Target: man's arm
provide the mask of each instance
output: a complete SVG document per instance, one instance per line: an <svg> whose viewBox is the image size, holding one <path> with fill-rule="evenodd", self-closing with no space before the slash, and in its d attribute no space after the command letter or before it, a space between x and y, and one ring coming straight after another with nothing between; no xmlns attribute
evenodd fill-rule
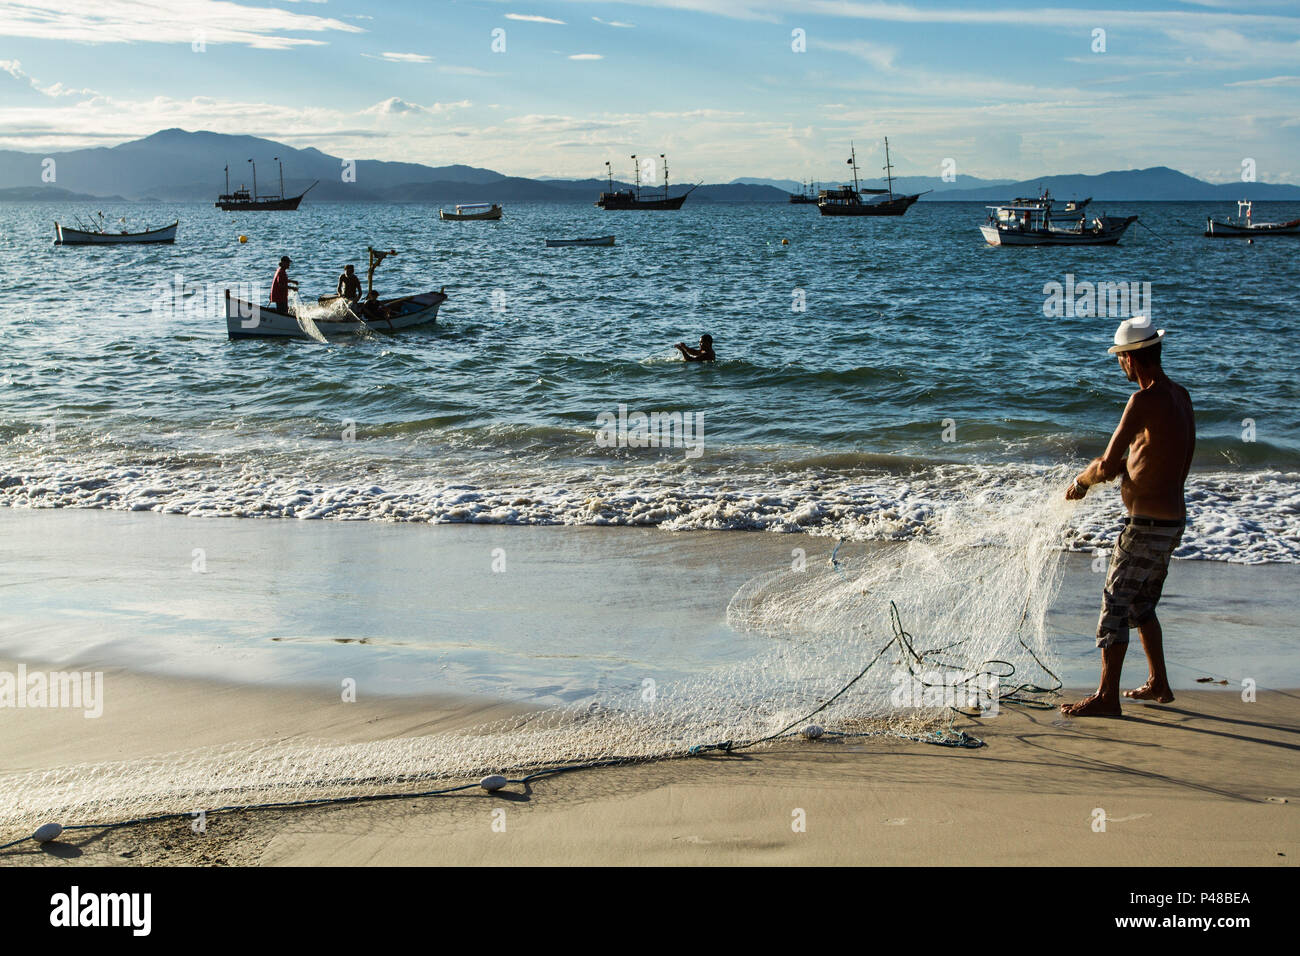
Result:
<svg viewBox="0 0 1300 956"><path fill-rule="evenodd" d="M1074 480L1065 496L1072 500L1082 499L1090 486L1112 480L1125 470L1125 456L1140 426L1137 405L1141 392L1132 395L1103 456L1093 460Z"/></svg>

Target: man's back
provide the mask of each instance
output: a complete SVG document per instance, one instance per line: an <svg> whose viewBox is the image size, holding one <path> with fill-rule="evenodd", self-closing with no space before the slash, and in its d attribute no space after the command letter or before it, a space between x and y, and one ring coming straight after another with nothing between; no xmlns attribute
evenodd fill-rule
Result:
<svg viewBox="0 0 1300 956"><path fill-rule="evenodd" d="M1130 514L1165 519L1185 518L1184 485L1189 470L1195 442L1194 412L1188 391L1162 374L1156 382L1134 394L1130 410L1135 428L1121 485L1121 494Z"/></svg>

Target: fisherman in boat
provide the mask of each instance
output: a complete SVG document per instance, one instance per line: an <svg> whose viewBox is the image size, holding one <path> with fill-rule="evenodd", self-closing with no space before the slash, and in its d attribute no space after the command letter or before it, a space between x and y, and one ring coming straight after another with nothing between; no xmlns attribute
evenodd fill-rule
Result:
<svg viewBox="0 0 1300 956"><path fill-rule="evenodd" d="M1141 387L1131 397L1103 457L1095 459L1071 484L1064 495L1069 500L1083 499L1089 487L1121 476L1121 497L1129 513L1114 549L1105 584L1096 641L1102 652L1100 686L1095 694L1060 708L1067 717L1121 716L1119 678L1132 626L1138 629L1149 667L1149 677L1142 686L1123 694L1130 699L1167 703L1174 700L1166 672L1162 630L1156 614L1171 557L1181 540L1186 520L1184 489L1195 444L1194 411L1187 391L1164 374L1160 354L1164 331L1152 330L1149 318L1141 316L1121 322L1111 349L1127 378Z"/></svg>
<svg viewBox="0 0 1300 956"><path fill-rule="evenodd" d="M288 270L291 264L291 259L286 255L281 258L278 268L273 277L270 294L270 301L276 308L285 313L289 312L288 301L288 293L290 289L296 290L300 287L297 281L288 278Z"/></svg>
<svg viewBox="0 0 1300 956"><path fill-rule="evenodd" d="M387 318L387 310L380 303L379 295L375 290L371 289L363 303L361 303L360 308L363 318L371 320L381 320Z"/></svg>
<svg viewBox="0 0 1300 956"><path fill-rule="evenodd" d="M713 348L711 335L706 333L701 336L698 350L679 342L675 346L683 356L683 360L689 362L712 362L717 359Z"/></svg>
<svg viewBox="0 0 1300 956"><path fill-rule="evenodd" d="M350 303L356 302L361 299L361 284L359 278L355 274L355 270L353 264L348 264L339 279L337 287L337 295Z"/></svg>

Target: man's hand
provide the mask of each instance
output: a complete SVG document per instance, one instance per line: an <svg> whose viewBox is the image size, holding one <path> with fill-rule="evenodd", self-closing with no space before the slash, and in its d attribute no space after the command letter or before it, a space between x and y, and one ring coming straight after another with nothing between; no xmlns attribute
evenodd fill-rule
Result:
<svg viewBox="0 0 1300 956"><path fill-rule="evenodd" d="M1066 490L1065 497L1068 500L1080 500L1084 498L1087 492L1087 486L1079 483L1076 478Z"/></svg>

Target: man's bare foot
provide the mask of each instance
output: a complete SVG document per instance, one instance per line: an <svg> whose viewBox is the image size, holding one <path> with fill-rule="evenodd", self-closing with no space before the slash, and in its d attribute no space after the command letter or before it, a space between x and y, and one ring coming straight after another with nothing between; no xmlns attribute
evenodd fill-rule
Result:
<svg viewBox="0 0 1300 956"><path fill-rule="evenodd" d="M1136 700L1150 700L1161 704L1165 704L1174 701L1174 696L1167 684L1156 688L1149 679L1145 684L1138 688L1124 692L1124 696Z"/></svg>
<svg viewBox="0 0 1300 956"><path fill-rule="evenodd" d="M1122 716L1122 712L1117 702L1104 701L1099 695L1095 694L1074 703L1061 705L1060 710L1066 717L1111 717Z"/></svg>

